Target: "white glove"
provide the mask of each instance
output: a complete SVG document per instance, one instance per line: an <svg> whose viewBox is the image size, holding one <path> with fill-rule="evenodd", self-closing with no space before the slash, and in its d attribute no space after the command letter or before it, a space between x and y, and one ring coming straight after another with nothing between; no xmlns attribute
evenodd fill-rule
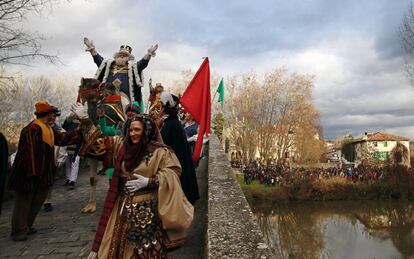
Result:
<svg viewBox="0 0 414 259"><path fill-rule="evenodd" d="M78 119L83 120L90 118L88 116L87 107L79 103L76 103L72 105L71 110L75 115Z"/></svg>
<svg viewBox="0 0 414 259"><path fill-rule="evenodd" d="M92 55L96 55L97 53L95 49L95 47L93 43L94 42L88 39L89 38L84 37L84 43L87 47L88 48L84 51L89 51Z"/></svg>
<svg viewBox="0 0 414 259"><path fill-rule="evenodd" d="M196 142L198 138L198 134L196 134L191 137L187 138L187 141L190 142Z"/></svg>
<svg viewBox="0 0 414 259"><path fill-rule="evenodd" d="M157 50L158 46L158 44L154 44L156 45L152 45L147 51L147 52L151 57L155 57L156 55L155 51Z"/></svg>
<svg viewBox="0 0 414 259"><path fill-rule="evenodd" d="M136 180L131 180L127 181L125 185L129 192L133 193L147 186L149 181L149 178L142 176L138 174L134 174Z"/></svg>
<svg viewBox="0 0 414 259"><path fill-rule="evenodd" d="M97 253L92 251L91 251L87 258L88 259L97 259L98 257L97 258Z"/></svg>

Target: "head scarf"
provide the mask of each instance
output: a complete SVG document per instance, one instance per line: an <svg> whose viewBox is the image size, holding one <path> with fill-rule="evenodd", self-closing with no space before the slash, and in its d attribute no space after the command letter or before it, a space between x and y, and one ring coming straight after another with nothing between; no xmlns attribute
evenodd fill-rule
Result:
<svg viewBox="0 0 414 259"><path fill-rule="evenodd" d="M148 115L144 114L138 114L131 119L127 129L135 121L139 121L143 126L143 133L138 143L136 144L133 143L128 133L127 133L124 146L125 146L125 158L124 156L125 168L126 170L131 171L138 166L146 154L146 153L151 141L157 140L157 134L158 130L154 122Z"/></svg>
<svg viewBox="0 0 414 259"><path fill-rule="evenodd" d="M179 102L179 98L175 95L165 91L163 91L162 93L161 91L160 99L162 106L169 108L175 108L178 106Z"/></svg>

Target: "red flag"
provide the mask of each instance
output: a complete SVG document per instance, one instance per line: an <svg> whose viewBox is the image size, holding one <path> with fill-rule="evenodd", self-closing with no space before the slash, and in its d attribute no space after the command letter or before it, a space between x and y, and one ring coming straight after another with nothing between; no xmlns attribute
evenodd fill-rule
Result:
<svg viewBox="0 0 414 259"><path fill-rule="evenodd" d="M180 102L185 109L193 116L195 121L199 124L199 131L197 141L194 149L193 158L196 162L199 158L203 142L203 137L206 133L207 137L210 133L211 127L210 121L211 117L211 107L210 84L210 74L209 63L208 58L205 58L199 69L189 84L183 95L180 100Z"/></svg>

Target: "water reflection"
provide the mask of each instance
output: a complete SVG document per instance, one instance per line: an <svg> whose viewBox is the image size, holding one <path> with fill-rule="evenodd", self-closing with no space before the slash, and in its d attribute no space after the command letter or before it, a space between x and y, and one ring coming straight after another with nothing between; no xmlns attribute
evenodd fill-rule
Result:
<svg viewBox="0 0 414 259"><path fill-rule="evenodd" d="M260 226L276 258L414 258L414 203L360 201L342 202L291 202L270 204L266 203L251 202L252 209L257 217Z"/></svg>

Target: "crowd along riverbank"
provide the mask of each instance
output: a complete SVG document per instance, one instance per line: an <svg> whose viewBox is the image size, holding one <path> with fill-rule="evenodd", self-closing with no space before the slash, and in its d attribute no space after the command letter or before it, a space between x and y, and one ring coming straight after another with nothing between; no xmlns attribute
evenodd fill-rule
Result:
<svg viewBox="0 0 414 259"><path fill-rule="evenodd" d="M374 181L356 181L345 177L337 176L325 178L298 177L284 184L262 184L259 180L245 181L244 175L235 169L235 176L248 199L256 199L272 201L283 200L414 200L414 175L411 171L402 166L393 166L385 168L384 175L381 179Z"/></svg>

